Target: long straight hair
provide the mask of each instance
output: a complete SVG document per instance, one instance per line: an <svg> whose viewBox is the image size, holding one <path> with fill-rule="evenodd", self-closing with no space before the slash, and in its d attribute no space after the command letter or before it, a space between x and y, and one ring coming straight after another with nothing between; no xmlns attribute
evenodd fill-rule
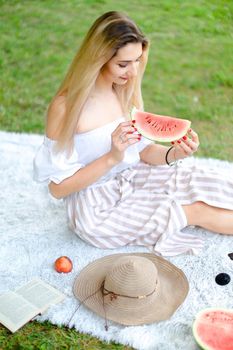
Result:
<svg viewBox="0 0 233 350"><path fill-rule="evenodd" d="M124 86L113 84L115 90L119 99L124 114L128 115L133 105L139 109L143 109L143 103L141 89L141 83L148 57L149 46L149 42L136 25L128 16L122 13L114 11L110 11L97 18L89 30L72 62L64 79L61 84L52 101L57 97L65 95L66 105L65 117L61 127L57 145L58 150L72 149L73 143L73 138L77 128L80 114L85 103L94 87L95 83L100 71L107 62L117 54L117 50L129 43L142 43L143 54L140 60L137 76L129 79Z"/></svg>

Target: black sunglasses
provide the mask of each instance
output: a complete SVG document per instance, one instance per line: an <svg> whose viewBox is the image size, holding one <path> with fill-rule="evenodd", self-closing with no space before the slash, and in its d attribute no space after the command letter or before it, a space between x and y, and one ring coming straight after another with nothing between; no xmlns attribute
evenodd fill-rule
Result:
<svg viewBox="0 0 233 350"><path fill-rule="evenodd" d="M222 273L218 274L215 278L215 282L220 285L225 285L229 283L231 279L230 275L226 273ZM233 260L233 253L229 253L228 255L231 260Z"/></svg>

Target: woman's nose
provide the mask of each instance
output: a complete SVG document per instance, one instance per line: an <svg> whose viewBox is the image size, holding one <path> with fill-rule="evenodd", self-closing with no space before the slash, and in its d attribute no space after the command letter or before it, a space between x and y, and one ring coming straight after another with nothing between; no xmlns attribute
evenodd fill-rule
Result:
<svg viewBox="0 0 233 350"><path fill-rule="evenodd" d="M130 68L129 73L130 77L135 77L137 74L138 67L137 62L132 62L130 66Z"/></svg>

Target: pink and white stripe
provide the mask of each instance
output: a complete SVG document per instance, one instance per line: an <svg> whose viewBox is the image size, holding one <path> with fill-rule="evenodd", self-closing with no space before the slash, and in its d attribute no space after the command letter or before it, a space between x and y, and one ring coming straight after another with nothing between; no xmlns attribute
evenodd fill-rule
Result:
<svg viewBox="0 0 233 350"><path fill-rule="evenodd" d="M233 178L232 174L217 171L217 169L200 168L195 165L186 165L179 163L176 167L160 166L151 166L140 162L130 169L126 169L108 181L91 186L66 198L68 217L71 229L77 233L80 238L97 247L111 249L127 245L141 245L146 246L153 251L164 256L172 256L184 253L197 254L203 246L203 240L194 235L185 233L181 230L188 224L182 206L198 201L203 201L210 205L233 210Z"/></svg>

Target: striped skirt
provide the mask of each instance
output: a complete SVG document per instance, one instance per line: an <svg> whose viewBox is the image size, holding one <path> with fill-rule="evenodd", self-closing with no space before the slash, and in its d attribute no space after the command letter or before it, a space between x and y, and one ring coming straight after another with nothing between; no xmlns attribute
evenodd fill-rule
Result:
<svg viewBox="0 0 233 350"><path fill-rule="evenodd" d="M193 234L182 231L187 225L187 220L182 205L187 205L197 201L202 201L212 206L233 210L233 176L229 172L219 171L215 168L205 168L183 161L173 167L165 166L153 166L140 162L118 174L113 178L103 183L97 183L67 197L66 202L69 225L72 230L82 239L98 248L111 249L128 245L139 245L146 246L157 254L164 256L172 256L180 254L197 254L203 246L203 239Z"/></svg>

